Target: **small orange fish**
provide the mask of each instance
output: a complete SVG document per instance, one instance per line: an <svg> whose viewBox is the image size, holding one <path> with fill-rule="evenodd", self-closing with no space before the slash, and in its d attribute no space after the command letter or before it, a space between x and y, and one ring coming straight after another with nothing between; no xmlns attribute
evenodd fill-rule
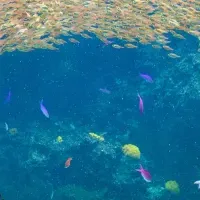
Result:
<svg viewBox="0 0 200 200"><path fill-rule="evenodd" d="M68 168L70 166L72 158L71 157L67 159L65 163L65 168Z"/></svg>

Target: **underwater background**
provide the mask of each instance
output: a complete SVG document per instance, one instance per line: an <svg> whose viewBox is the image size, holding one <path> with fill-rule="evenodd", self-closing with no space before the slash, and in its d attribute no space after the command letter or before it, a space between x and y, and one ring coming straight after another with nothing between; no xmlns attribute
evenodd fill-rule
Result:
<svg viewBox="0 0 200 200"><path fill-rule="evenodd" d="M95 37L89 40L76 36L80 43L67 43L58 47L55 51L40 49L28 52L13 51L0 55L0 100L1 119L0 147L0 192L5 200L40 200L44 199L71 200L93 200L98 199L113 200L132 199L136 200L151 199L198 199L200 194L194 183L200 176L200 150L199 135L200 125L199 121L200 97L200 52L197 52L198 44L198 39L185 33L181 33L187 40L182 40L168 36L171 40L171 47L181 54L181 58L175 59L168 57L165 50L152 48L151 45L141 45L136 49L116 49L109 45L105 45ZM152 181L147 183L136 170L141 165L151 173ZM40 110L40 102L42 98L50 118L45 117ZM140 73L149 74L154 79L151 84L140 77ZM144 105L144 112L140 113L138 94L142 97ZM72 158L71 165L65 169L65 163L68 158ZM10 90L11 96L9 102L4 102ZM131 148L125 151L125 146ZM9 126L5 129L5 123Z"/></svg>

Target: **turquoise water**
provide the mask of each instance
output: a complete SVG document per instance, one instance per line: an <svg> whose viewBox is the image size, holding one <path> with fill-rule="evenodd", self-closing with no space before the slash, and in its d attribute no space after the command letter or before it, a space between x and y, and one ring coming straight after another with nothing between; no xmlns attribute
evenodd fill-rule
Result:
<svg viewBox="0 0 200 200"><path fill-rule="evenodd" d="M115 49L110 46L106 46L96 39L88 40L79 38L80 44L68 43L60 47L58 51L36 50L27 53L19 52L5 53L0 56L0 87L1 110L0 157L0 192L5 200L45 199L72 200L98 199L113 200L132 199L136 200L149 199L199 199L199 193L197 186L193 184L200 177L199 156L199 139L200 65L200 55L197 51L198 43L197 39L184 34L187 40L172 39L171 47L176 49L181 58L175 59L167 57L166 51L159 49L154 49L149 45L142 45L137 49ZM139 160L124 155L122 148L126 144L134 144L140 149L141 155ZM179 184L180 194L173 194L165 189L165 183L171 180L175 181ZM136 170L140 164L152 174L152 182L147 183ZM42 99L49 114L48 119L41 112L39 103ZM139 73L149 74L153 79L153 83L148 83L140 77ZM144 105L144 112L140 114L138 92L142 98ZM90 136L90 131L104 138L103 142ZM64 168L65 161L72 156L71 166ZM11 98L9 102L4 103L6 96L11 90ZM107 89L108 93L100 91L100 88ZM12 134L12 128L17 128L16 133ZM62 137L62 142L57 141L58 136ZM8 126L8 130L5 129L5 122Z"/></svg>

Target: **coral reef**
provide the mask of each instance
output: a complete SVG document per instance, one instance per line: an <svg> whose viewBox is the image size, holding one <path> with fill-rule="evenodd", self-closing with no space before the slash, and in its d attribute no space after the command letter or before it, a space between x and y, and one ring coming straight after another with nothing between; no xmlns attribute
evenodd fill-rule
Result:
<svg viewBox="0 0 200 200"><path fill-rule="evenodd" d="M89 191L86 189L80 186L74 185L69 185L62 187L56 190L55 194L55 198L59 199L61 198L65 198L69 199L73 198L75 200L98 200L105 199L104 196L104 195L107 190L105 189L97 191Z"/></svg>
<svg viewBox="0 0 200 200"><path fill-rule="evenodd" d="M165 189L164 187L158 185L156 186L152 186L148 188L147 189L147 194L148 192L147 197L147 198L152 200L159 199L164 195Z"/></svg>

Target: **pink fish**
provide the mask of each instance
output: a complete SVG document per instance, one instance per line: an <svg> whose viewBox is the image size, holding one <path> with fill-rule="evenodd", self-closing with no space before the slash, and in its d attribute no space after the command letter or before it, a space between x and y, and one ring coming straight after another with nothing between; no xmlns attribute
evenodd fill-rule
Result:
<svg viewBox="0 0 200 200"><path fill-rule="evenodd" d="M140 73L139 76L140 74L140 78L141 77L145 80L150 83L153 83L153 80L149 75Z"/></svg>
<svg viewBox="0 0 200 200"><path fill-rule="evenodd" d="M139 94L138 93L139 103L139 109L142 114L144 110L144 108L143 101Z"/></svg>
<svg viewBox="0 0 200 200"><path fill-rule="evenodd" d="M147 170L143 169L142 165L140 165L140 169L137 169L135 170L141 173L141 175L146 182L151 182L152 178L151 175Z"/></svg>
<svg viewBox="0 0 200 200"><path fill-rule="evenodd" d="M72 158L71 157L67 159L65 163L65 168L68 168L70 166Z"/></svg>
<svg viewBox="0 0 200 200"><path fill-rule="evenodd" d="M45 117L49 118L49 114L47 110L43 104L43 100L41 100L40 103L40 108L42 112L45 116Z"/></svg>

